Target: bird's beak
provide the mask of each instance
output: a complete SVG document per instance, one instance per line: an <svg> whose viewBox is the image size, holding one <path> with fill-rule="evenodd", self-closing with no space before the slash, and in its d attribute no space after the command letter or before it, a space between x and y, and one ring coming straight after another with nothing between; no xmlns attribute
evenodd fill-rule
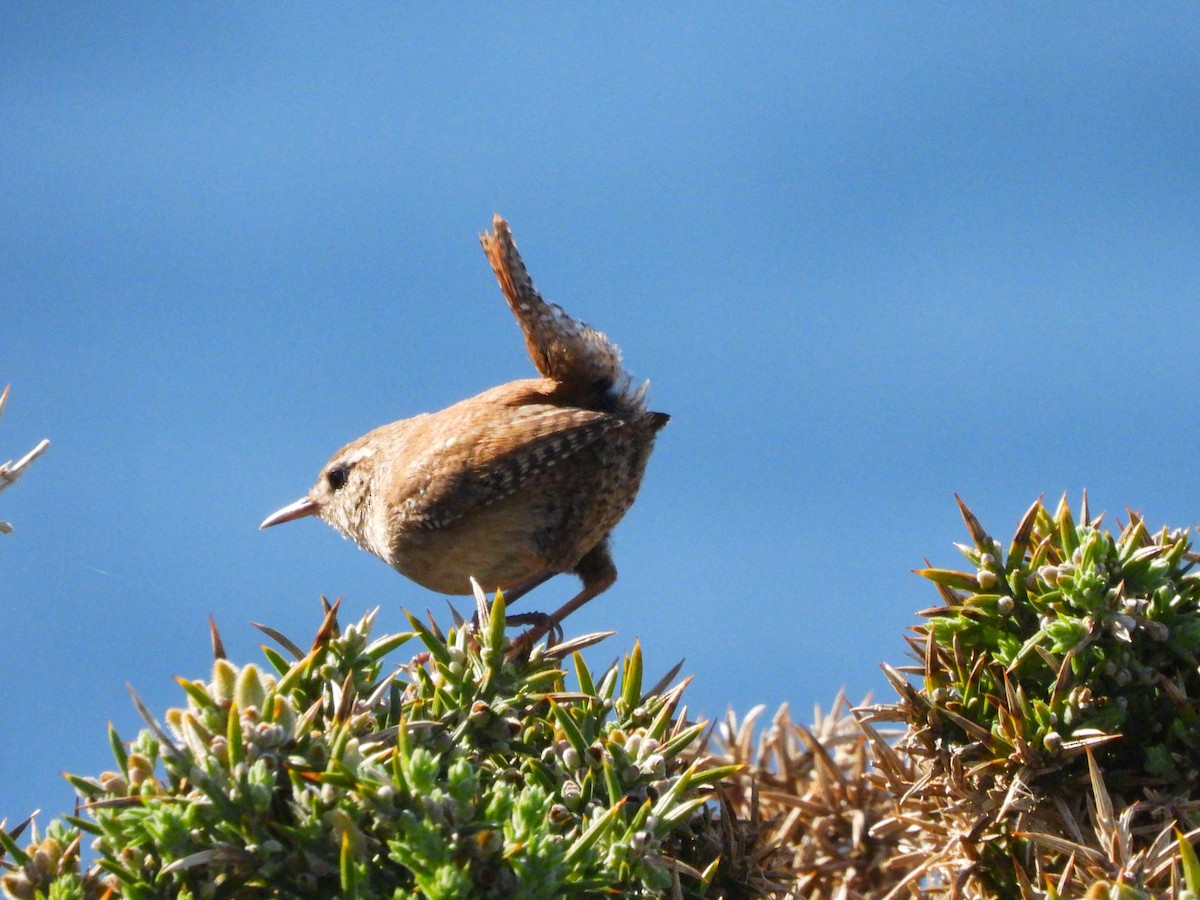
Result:
<svg viewBox="0 0 1200 900"><path fill-rule="evenodd" d="M275 525L316 514L318 510L317 502L306 496L276 511L266 518L260 525L261 530Z"/></svg>

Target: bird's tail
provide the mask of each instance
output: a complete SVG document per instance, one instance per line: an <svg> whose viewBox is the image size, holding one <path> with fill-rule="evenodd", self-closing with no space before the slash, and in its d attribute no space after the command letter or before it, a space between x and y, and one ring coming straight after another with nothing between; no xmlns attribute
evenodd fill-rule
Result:
<svg viewBox="0 0 1200 900"><path fill-rule="evenodd" d="M493 232L482 233L480 240L507 302L525 336L528 352L538 371L545 377L570 386L595 392L623 391L627 380L621 363L620 350L604 334L565 312L559 305L545 301L536 289L523 263L506 220L497 215L493 221Z"/></svg>

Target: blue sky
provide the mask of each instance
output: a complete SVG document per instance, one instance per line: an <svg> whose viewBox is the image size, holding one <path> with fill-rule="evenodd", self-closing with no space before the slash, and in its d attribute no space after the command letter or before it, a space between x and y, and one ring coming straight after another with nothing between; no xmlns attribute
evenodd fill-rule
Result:
<svg viewBox="0 0 1200 900"><path fill-rule="evenodd" d="M652 674L687 656L690 710L709 715L788 701L801 719L837 694L889 696L877 665L905 662L903 632L937 596L911 569L958 562L958 491L993 532L1008 535L1032 500L1088 489L1094 509L1144 511L1151 525L1197 522L1197 289L1200 279L1200 21L1194 6L769 4L605 5L26 5L6 6L0 37L0 384L13 383L0 431L0 459L19 456L45 436L53 446L0 502L16 533L0 537L5 653L0 700L0 817L69 810L73 795L58 773L107 769L106 720L130 738L138 728L126 681L159 713L183 699L171 676L203 677L210 665L205 620L213 613L235 661L259 660L254 619L306 640L319 623L318 595L343 596L347 619L378 605L382 627L402 628L401 609L446 611L445 599L415 586L311 519L258 533L264 515L303 494L332 450L376 425L435 408L533 371L476 240L496 211L507 217L542 293L610 334L672 422L661 435L639 501L615 534L619 583L569 622L568 632L618 629L591 657L599 665L641 638ZM528 608L554 609L577 589L565 576L534 593Z"/></svg>

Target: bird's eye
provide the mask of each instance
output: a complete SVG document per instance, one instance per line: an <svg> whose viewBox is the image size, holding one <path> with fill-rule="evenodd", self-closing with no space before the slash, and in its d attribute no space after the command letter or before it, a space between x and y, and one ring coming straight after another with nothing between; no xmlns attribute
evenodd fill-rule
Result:
<svg viewBox="0 0 1200 900"><path fill-rule="evenodd" d="M338 466L327 471L326 478L331 489L336 492L341 490L347 482L349 470L344 466Z"/></svg>

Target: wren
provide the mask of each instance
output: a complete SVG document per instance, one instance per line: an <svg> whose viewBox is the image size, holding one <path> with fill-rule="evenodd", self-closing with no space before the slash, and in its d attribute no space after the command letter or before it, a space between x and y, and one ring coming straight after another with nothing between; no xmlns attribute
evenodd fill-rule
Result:
<svg viewBox="0 0 1200 900"><path fill-rule="evenodd" d="M437 411L383 425L342 447L331 458L306 496L265 518L261 529L313 514L421 586L447 594L470 594L472 576L487 590L501 589L509 602L558 573L575 573L582 581L581 591L549 617L550 626L536 629L539 635L612 585L617 574L610 550L610 533L635 501L656 436L670 416L645 408L646 383L636 388L622 366L619 349L603 334L541 298L525 268L506 222L496 215L492 232L481 235L481 242L507 302L525 336L526 348L541 377L509 382Z"/></svg>

